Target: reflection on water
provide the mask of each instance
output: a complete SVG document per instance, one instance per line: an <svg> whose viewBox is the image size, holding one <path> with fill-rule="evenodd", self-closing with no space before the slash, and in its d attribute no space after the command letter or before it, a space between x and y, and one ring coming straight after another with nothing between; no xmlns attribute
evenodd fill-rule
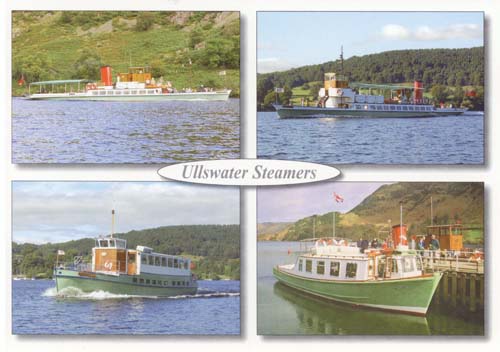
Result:
<svg viewBox="0 0 500 352"><path fill-rule="evenodd" d="M298 321L305 333L312 334L334 334L338 335L349 334L354 334L393 335L395 331L400 331L404 336L405 332L410 335L426 335L430 334L426 318L407 315L396 315L370 309L360 308L354 308L347 305L323 300L306 294L291 288L280 283L276 283L273 288L274 294L292 304L296 312ZM371 326L370 331L366 331L366 326Z"/></svg>
<svg viewBox="0 0 500 352"><path fill-rule="evenodd" d="M275 265L294 262L301 249L300 243L295 242L258 242L258 278L257 287L258 335L320 335L324 334L333 335L484 335L484 313L473 314L466 312L462 312L432 303L426 317L419 317L352 306L318 298L279 283L273 276L272 269Z"/></svg>
<svg viewBox="0 0 500 352"><path fill-rule="evenodd" d="M480 113L469 113L459 116L449 116L430 118L331 118L279 119L276 112L258 112L258 158L309 161L330 164L350 164L354 163L369 164L480 164L484 162L484 115Z"/></svg>
<svg viewBox="0 0 500 352"><path fill-rule="evenodd" d="M32 101L14 97L12 109L12 159L14 163L167 163L224 158L239 158L239 99L229 99L228 101L194 102L171 101L167 102L99 102L77 101Z"/></svg>

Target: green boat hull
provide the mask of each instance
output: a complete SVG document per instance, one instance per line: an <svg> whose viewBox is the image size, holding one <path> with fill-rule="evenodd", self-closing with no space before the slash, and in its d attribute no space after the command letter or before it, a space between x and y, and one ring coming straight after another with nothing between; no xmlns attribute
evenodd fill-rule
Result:
<svg viewBox="0 0 500 352"><path fill-rule="evenodd" d="M309 279L286 272L275 267L273 273L277 280L288 286L316 296L344 303L372 308L422 316L426 315L429 306L442 275L441 273L436 273L416 278L407 279L351 282L326 280Z"/></svg>
<svg viewBox="0 0 500 352"><path fill-rule="evenodd" d="M58 293L67 288L75 288L87 293L98 291L105 291L113 294L143 296L166 297L184 295L192 295L197 293L197 285L196 281L191 281L189 277L166 276L162 275L147 274L143 274L135 276L123 275L118 276L95 273L84 273L76 271L63 269L57 269L55 273L56 289ZM150 282L150 284L142 283L138 283L141 278ZM187 285L174 285L174 283L189 282ZM161 282L162 285L157 284L155 285L151 284L153 279L157 282ZM133 282L135 278L138 282ZM164 285L165 281L168 285Z"/></svg>
<svg viewBox="0 0 500 352"><path fill-rule="evenodd" d="M280 118L313 118L336 117L352 118L355 117L369 117L386 118L390 117L397 118L434 117L441 116L449 116L460 115L464 113L466 109L454 109L446 110L446 109L430 111L372 111L330 108L308 107L290 107L274 106Z"/></svg>

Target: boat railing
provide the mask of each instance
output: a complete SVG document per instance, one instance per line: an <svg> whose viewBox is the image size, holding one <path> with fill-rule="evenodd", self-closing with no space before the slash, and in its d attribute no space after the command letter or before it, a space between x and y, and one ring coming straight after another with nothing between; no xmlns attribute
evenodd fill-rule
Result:
<svg viewBox="0 0 500 352"><path fill-rule="evenodd" d="M78 260L74 260L73 262L61 262L56 264L55 269L60 269L76 271L81 272L98 272L116 274L127 273L127 266L125 262L117 260L116 261L108 260L101 263L98 263L93 266L91 262L87 262Z"/></svg>
<svg viewBox="0 0 500 352"><path fill-rule="evenodd" d="M443 250L419 250L422 260L423 266L426 270L433 271L454 271L461 272L484 273L484 252L477 250L465 250L461 251Z"/></svg>
<svg viewBox="0 0 500 352"><path fill-rule="evenodd" d="M60 262L55 265L55 269L60 269L76 271L92 271L92 264L89 262Z"/></svg>

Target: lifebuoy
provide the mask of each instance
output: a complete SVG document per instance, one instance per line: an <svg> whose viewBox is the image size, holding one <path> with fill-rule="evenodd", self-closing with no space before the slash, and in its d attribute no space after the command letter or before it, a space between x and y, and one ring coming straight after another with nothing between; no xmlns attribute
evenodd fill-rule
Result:
<svg viewBox="0 0 500 352"><path fill-rule="evenodd" d="M343 94L343 90L339 88L338 90L337 88L337 95L342 96Z"/></svg>
<svg viewBox="0 0 500 352"><path fill-rule="evenodd" d="M104 267L109 270L111 270L113 265L112 266L112 262L108 261L107 260L104 264Z"/></svg>

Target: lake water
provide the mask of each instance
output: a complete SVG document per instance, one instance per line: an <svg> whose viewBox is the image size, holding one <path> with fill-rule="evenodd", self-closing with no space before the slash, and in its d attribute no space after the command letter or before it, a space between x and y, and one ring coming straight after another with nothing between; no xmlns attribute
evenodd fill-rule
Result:
<svg viewBox="0 0 500 352"><path fill-rule="evenodd" d="M98 102L76 101L33 101L20 98L12 98L12 163L170 163L201 160L203 159L238 158L240 153L240 124L239 99L230 99L226 101L197 101L185 102L179 101L157 102Z"/></svg>
<svg viewBox="0 0 500 352"><path fill-rule="evenodd" d="M65 297L56 296L55 282L50 280L32 280L27 281L13 281L12 320L12 334L181 334L218 335L240 335L240 281L199 281L198 295L166 298L145 298L116 295L100 291L87 294L75 292Z"/></svg>
<svg viewBox="0 0 500 352"><path fill-rule="evenodd" d="M257 312L258 334L263 335L484 335L484 318L480 315L470 316L461 316L457 313L448 311L442 307L432 303L426 317L420 317L390 313L342 304L319 299L290 288L277 282L272 275L272 269L275 265L295 262L296 255L301 249L300 244L296 242L258 242L258 253Z"/></svg>
<svg viewBox="0 0 500 352"><path fill-rule="evenodd" d="M482 164L484 160L484 115L480 113L469 113L465 115L428 118L325 118L279 119L276 112L258 112L258 158L307 161L331 164Z"/></svg>

